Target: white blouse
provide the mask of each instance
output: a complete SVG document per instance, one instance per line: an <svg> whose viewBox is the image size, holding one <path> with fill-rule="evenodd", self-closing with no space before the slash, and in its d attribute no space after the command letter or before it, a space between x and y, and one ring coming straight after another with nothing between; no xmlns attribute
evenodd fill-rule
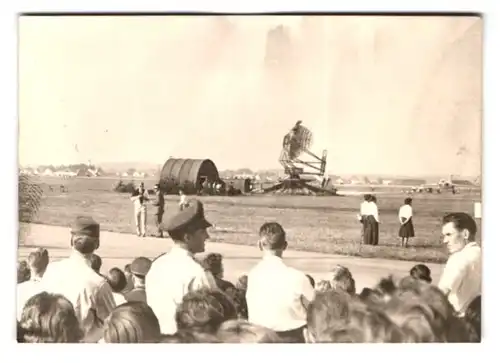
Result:
<svg viewBox="0 0 500 363"><path fill-rule="evenodd" d="M401 206L399 210L399 219L402 220L402 218L410 219L412 216L412 208L410 205L404 204L406 205Z"/></svg>

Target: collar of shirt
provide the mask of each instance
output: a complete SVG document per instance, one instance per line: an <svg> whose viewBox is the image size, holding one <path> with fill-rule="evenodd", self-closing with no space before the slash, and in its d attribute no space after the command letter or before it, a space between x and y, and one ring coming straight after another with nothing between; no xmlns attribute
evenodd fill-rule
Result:
<svg viewBox="0 0 500 363"><path fill-rule="evenodd" d="M170 253L171 254L172 254L184 256L191 258L195 260L195 258L193 254L187 250L178 246L175 245L171 248Z"/></svg>
<svg viewBox="0 0 500 363"><path fill-rule="evenodd" d="M265 254L262 259L262 261L267 263L278 264L283 265L284 263L282 258L275 255L269 254Z"/></svg>
<svg viewBox="0 0 500 363"><path fill-rule="evenodd" d="M75 250L73 250L69 257L69 259L78 263L82 263L89 267L91 267L91 264L89 259L87 258L82 254Z"/></svg>
<svg viewBox="0 0 500 363"><path fill-rule="evenodd" d="M475 247L479 247L479 246L478 242L472 241L474 242L471 242L467 243L461 251L463 251L470 248Z"/></svg>

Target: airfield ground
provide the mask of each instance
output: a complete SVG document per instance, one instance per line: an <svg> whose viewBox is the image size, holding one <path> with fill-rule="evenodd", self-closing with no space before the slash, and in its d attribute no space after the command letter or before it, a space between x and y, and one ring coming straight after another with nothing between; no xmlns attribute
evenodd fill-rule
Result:
<svg viewBox="0 0 500 363"><path fill-rule="evenodd" d="M440 243L441 218L446 212L463 211L473 214L473 203L480 200L480 194L464 193L454 195L450 193L436 194L414 194L414 219L416 235L408 249L399 247L397 211L406 195L400 192L384 190L378 198L380 221L380 246L364 246L360 245L361 231L356 215L359 210L361 196L329 197L280 196L199 197L204 202L207 218L215 226L210 230L211 242L225 244L255 246L258 228L266 221L279 221L287 230L290 248L294 250L372 258L443 263L448 256ZM101 224L101 230L130 234L135 232L132 207L128 194L120 194L112 191L113 184L118 180L109 178L80 178L64 180L56 178L42 178L45 192L40 210L34 223L68 227L77 214L90 214ZM166 196L165 220L177 211L178 196ZM140 244L147 251L149 244L162 245L161 239L137 239L136 244ZM65 185L69 191L62 193L56 188L51 192L46 184ZM148 232L154 232L153 214L148 217ZM155 180L145 180L146 187L152 187Z"/></svg>

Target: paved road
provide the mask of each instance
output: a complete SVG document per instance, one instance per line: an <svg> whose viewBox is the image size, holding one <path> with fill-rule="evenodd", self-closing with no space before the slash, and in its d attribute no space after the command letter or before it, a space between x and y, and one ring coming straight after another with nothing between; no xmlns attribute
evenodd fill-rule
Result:
<svg viewBox="0 0 500 363"><path fill-rule="evenodd" d="M373 285L381 278L391 274L397 277L405 277L415 262L378 259L372 259L299 251L286 251L285 256L286 263L312 275L316 280L327 278L332 267L336 264L342 264L351 270L356 281L357 289L360 290L364 287ZM115 266L122 268L134 258L138 256L153 258L160 254L169 250L173 243L169 238L161 239L150 237L140 238L135 235L101 231L101 245L98 253L103 259L103 272ZM42 246L48 249L50 255L53 260L68 256L70 249L70 234L68 228L44 225L21 226L28 229L21 234L21 245L19 249L19 256L24 259L34 247ZM206 252L217 252L223 254L226 278L233 281L246 272L257 262L260 256L260 251L255 247L220 243L212 243L208 242L206 246ZM438 281L441 274L443 265L437 264L427 264L431 270L434 281Z"/></svg>

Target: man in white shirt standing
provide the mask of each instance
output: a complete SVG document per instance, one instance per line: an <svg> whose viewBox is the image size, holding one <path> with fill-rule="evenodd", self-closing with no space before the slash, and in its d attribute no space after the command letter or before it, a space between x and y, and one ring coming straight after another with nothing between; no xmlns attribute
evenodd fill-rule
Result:
<svg viewBox="0 0 500 363"><path fill-rule="evenodd" d="M260 229L259 247L264 254L263 259L248 273L248 285L246 295L249 317L249 322L275 330L286 342L304 342L303 329L306 324L307 306L314 298L315 291L305 273L284 264L282 256L288 245L285 232L280 224L273 222L264 224Z"/></svg>
<svg viewBox="0 0 500 363"><path fill-rule="evenodd" d="M40 282L47 268L49 261L48 251L44 248L38 248L29 254L27 261L31 276L29 280L17 285L17 319L19 322L25 303L33 296L43 291L42 290Z"/></svg>
<svg viewBox="0 0 500 363"><path fill-rule="evenodd" d="M94 337L102 326L103 322L115 307L115 303L110 286L106 280L92 269L90 265L90 257L99 247L100 226L90 217L78 216L73 224L71 231L71 243L72 251L68 258L56 261L49 264L41 282L44 291L55 294L60 294L67 298L72 303L86 337Z"/></svg>
<svg viewBox="0 0 500 363"><path fill-rule="evenodd" d="M204 288L217 289L216 283L211 273L207 271L195 259L193 254L205 252L205 242L209 237L206 229L212 226L205 218L203 204L197 200L193 200L192 203L174 216L162 228L167 231L175 244L169 252L159 256L152 263L146 278L145 289L148 303L158 318L162 334L173 334L178 330L175 318L177 308L184 296L189 292Z"/></svg>
<svg viewBox="0 0 500 363"><path fill-rule="evenodd" d="M143 182L141 182L139 188L135 190L132 194L131 199L134 205L134 213L136 228L136 232L138 236L146 237L147 213L147 209L146 204L149 200L149 196Z"/></svg>
<svg viewBox="0 0 500 363"><path fill-rule="evenodd" d="M452 213L444 216L442 229L443 239L443 243L447 246L450 256L446 264L438 286L448 298L449 301L459 315L463 315L468 306L472 300L481 294L481 248L475 240L477 229L476 223L472 217L466 213Z"/></svg>

